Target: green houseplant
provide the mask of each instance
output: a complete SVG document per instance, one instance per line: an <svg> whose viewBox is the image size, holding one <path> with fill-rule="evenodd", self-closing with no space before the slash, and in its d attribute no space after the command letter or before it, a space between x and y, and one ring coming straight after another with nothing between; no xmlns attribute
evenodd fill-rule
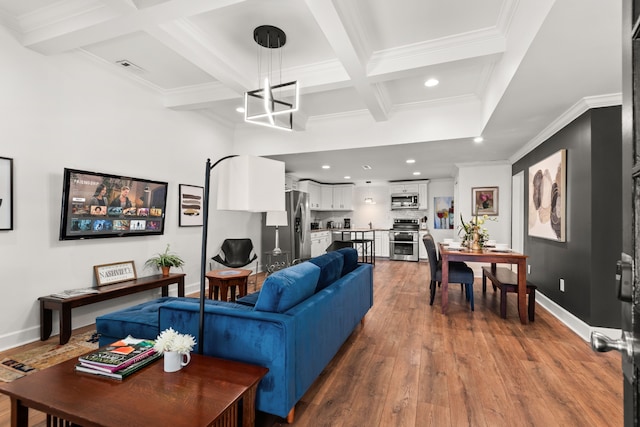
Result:
<svg viewBox="0 0 640 427"><path fill-rule="evenodd" d="M145 263L145 267L154 267L162 270L163 276L168 276L171 267L176 267L181 268L184 264L184 260L178 255L169 251L171 245L167 244L167 246L164 252L156 254L156 256L148 259Z"/></svg>

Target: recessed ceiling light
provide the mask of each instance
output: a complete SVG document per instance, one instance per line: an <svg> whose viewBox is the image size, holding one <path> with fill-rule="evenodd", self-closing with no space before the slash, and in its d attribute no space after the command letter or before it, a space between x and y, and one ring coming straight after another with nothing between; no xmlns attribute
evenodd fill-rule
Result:
<svg viewBox="0 0 640 427"><path fill-rule="evenodd" d="M329 165L322 165L322 169L329 169L332 167Z"/></svg>
<svg viewBox="0 0 640 427"><path fill-rule="evenodd" d="M413 175L416 176L421 175L421 172L415 171L417 172L413 172Z"/></svg>
<svg viewBox="0 0 640 427"><path fill-rule="evenodd" d="M351 176L344 176L344 179L351 179Z"/></svg>
<svg viewBox="0 0 640 427"><path fill-rule="evenodd" d="M373 168L369 165L362 165L362 168L365 170L370 170Z"/></svg>
<svg viewBox="0 0 640 427"><path fill-rule="evenodd" d="M244 113L245 111L244 107L238 107L234 110L239 113Z"/></svg>
<svg viewBox="0 0 640 427"><path fill-rule="evenodd" d="M476 143L484 142L483 141L483 137L479 136L477 137L475 137L473 141Z"/></svg>
<svg viewBox="0 0 640 427"><path fill-rule="evenodd" d="M429 78L431 79L426 80L424 84L427 87L434 87L438 85L439 83L439 81L438 80L434 78Z"/></svg>
<svg viewBox="0 0 640 427"><path fill-rule="evenodd" d="M408 164L412 164L416 162L416 160L414 159L407 159L406 162Z"/></svg>

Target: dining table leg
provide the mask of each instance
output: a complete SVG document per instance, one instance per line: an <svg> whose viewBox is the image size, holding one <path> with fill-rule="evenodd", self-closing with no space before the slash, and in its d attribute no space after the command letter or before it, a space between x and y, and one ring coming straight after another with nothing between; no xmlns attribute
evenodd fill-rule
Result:
<svg viewBox="0 0 640 427"><path fill-rule="evenodd" d="M526 303L527 293L527 280L526 263L524 259L517 261L518 273L517 272L518 283L518 311L521 323L526 325L528 322L528 312Z"/></svg>
<svg viewBox="0 0 640 427"><path fill-rule="evenodd" d="M449 268L448 255L441 252L442 260L442 265L441 272L442 276L441 289L441 310L442 314L446 314L448 307L448 284Z"/></svg>

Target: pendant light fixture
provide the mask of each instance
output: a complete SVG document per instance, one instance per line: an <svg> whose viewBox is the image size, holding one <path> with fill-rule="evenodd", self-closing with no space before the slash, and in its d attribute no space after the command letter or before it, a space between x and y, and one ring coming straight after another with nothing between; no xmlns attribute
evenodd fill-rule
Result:
<svg viewBox="0 0 640 427"><path fill-rule="evenodd" d="M368 190L367 191L368 195L367 196L366 195L364 200L365 204L375 204L371 192L371 186L370 188L371 181L366 181L367 186Z"/></svg>
<svg viewBox="0 0 640 427"><path fill-rule="evenodd" d="M254 40L258 46L258 89L246 92L244 97L245 105L245 121L251 123L278 129L291 131L293 127L293 112L298 111L299 91L297 81L282 83L282 62L283 48L286 43L286 34L280 28L269 25L262 25L254 29ZM276 69L274 73L274 53L277 49L277 60ZM278 77L276 85L274 74Z"/></svg>

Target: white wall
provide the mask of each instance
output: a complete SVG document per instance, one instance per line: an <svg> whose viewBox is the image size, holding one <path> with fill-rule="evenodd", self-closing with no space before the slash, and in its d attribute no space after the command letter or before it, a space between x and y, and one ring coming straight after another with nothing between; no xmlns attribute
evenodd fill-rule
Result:
<svg viewBox="0 0 640 427"><path fill-rule="evenodd" d="M490 237L498 242L511 243L511 165L505 162L496 162L488 164L461 164L457 165L459 169L457 177L457 194L455 202L456 210L456 228L459 223L460 213L465 220L471 219L472 211L472 187L498 187L498 212L497 221L488 221L484 223L488 230Z"/></svg>
<svg viewBox="0 0 640 427"><path fill-rule="evenodd" d="M126 79L115 78L96 65L75 55L43 56L22 47L0 26L1 75L0 86L1 135L0 156L14 158L14 231L0 231L1 286L0 315L0 350L39 339L39 308L37 298L64 289L88 287L94 284L93 265L134 259L140 277L156 273L143 268L144 261L156 252L162 251L167 243L186 260L185 272L188 291L196 290L199 286L201 227L178 227L178 184L203 185L206 157L216 159L231 153L232 131L192 113L172 111L163 107L159 99ZM145 178L169 182L165 235L156 236L67 241L58 241L63 170L65 167ZM224 237L251 237L256 244L260 243L260 214L216 211L214 190L210 221L209 256L215 255ZM92 323L98 315L148 299L160 290L73 309L73 328ZM58 316L54 314L54 334L58 333ZM215 184L215 169L212 175Z"/></svg>

